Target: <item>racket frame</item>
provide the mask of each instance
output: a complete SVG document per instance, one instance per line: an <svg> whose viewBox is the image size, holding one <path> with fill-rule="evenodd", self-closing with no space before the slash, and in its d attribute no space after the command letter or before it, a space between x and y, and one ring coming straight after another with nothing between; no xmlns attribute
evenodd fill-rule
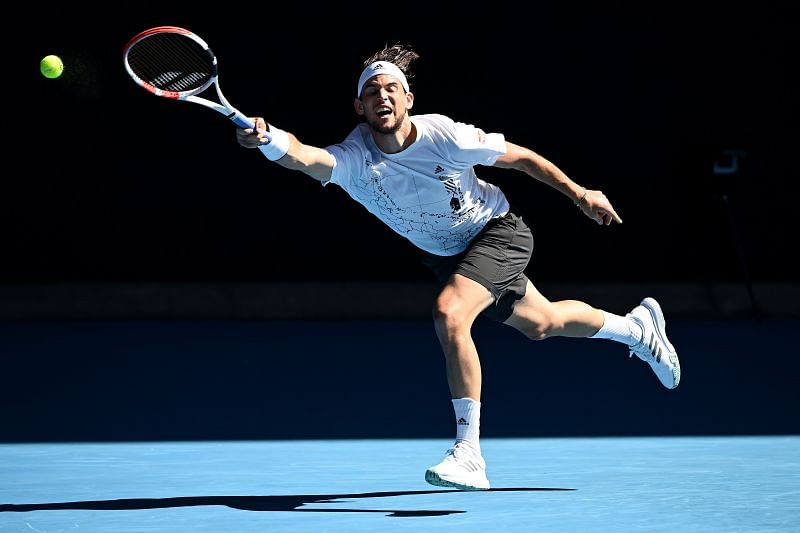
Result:
<svg viewBox="0 0 800 533"><path fill-rule="evenodd" d="M255 123L230 104L223 94L219 83L216 56L205 41L194 33L187 29L175 26L157 26L141 32L132 38L124 47L123 52L125 69L135 82L150 93L165 98L184 101L202 105L222 114L242 128L255 128ZM128 53L134 45L144 39L162 33L176 33L184 36L194 41L208 54L211 61L211 75L208 81L198 88L186 91L170 91L160 89L139 77L130 66L128 59ZM213 84L220 103L198 96ZM267 131L267 139L271 141L271 137Z"/></svg>

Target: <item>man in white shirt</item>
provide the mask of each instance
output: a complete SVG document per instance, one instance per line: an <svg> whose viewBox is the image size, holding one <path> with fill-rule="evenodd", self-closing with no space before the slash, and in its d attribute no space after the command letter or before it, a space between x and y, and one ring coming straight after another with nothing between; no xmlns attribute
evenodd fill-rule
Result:
<svg viewBox="0 0 800 533"><path fill-rule="evenodd" d="M470 490L490 488L479 440L482 377L480 363L471 335L472 325L479 315L508 324L535 341L556 336L610 339L628 345L630 353L649 363L661 383L672 390L681 381L678 355L666 336L664 316L656 300L647 297L626 316L612 314L576 300L552 302L539 293L524 273L532 254L533 240L529 227L499 188L476 177L476 164L519 170L565 194L586 216L605 226L623 222L600 190L588 190L575 183L555 165L532 150L508 142L501 133L491 133L437 114L410 116L415 98L409 87L410 65L418 56L410 47L398 45L384 48L365 61L357 86L355 112L364 119L343 142L322 149L304 144L294 136L256 117L256 129L237 129L238 143L249 148L258 148L269 159L286 168L300 171L325 184L333 183L343 188L351 197L422 251L423 261L443 283L433 307L435 329L445 355L448 380L456 419L456 439L442 462L426 470L425 479L433 485Z"/></svg>

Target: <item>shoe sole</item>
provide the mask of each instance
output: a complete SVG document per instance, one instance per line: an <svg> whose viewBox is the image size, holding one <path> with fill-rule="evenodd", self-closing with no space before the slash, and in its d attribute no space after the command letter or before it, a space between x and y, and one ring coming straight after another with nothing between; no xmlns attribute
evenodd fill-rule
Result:
<svg viewBox="0 0 800 533"><path fill-rule="evenodd" d="M665 320L660 306L656 300L650 297L646 297L640 304L647 309L653 319L656 326L656 332L660 340L669 350L669 359L676 371L673 375L675 382L674 386L669 388L673 389L677 387L680 381L681 373L679 360L675 348L669 341L666 335L665 326Z"/></svg>
<svg viewBox="0 0 800 533"><path fill-rule="evenodd" d="M443 487L456 488L462 490L469 490L473 491L482 490L488 490L490 487L487 479L486 487L482 486L469 485L448 480L441 477L436 473L431 470L427 470L425 474L425 480L430 484L436 486Z"/></svg>

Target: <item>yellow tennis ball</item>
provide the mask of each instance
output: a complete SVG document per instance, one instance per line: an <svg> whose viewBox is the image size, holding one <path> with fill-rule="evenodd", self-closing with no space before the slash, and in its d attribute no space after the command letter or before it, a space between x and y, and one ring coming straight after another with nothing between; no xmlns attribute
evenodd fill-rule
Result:
<svg viewBox="0 0 800 533"><path fill-rule="evenodd" d="M58 78L62 74L64 67L62 60L56 55L49 55L40 60L40 72L46 77L52 79Z"/></svg>

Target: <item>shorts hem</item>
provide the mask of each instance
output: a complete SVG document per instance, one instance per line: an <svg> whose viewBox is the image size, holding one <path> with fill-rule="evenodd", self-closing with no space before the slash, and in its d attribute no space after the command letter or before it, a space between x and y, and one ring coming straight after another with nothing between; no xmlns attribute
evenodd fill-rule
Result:
<svg viewBox="0 0 800 533"><path fill-rule="evenodd" d="M487 289L493 297L495 303L498 301L500 296L495 284L490 281L485 277L473 271L462 268L457 268L454 274L459 274L478 283Z"/></svg>

